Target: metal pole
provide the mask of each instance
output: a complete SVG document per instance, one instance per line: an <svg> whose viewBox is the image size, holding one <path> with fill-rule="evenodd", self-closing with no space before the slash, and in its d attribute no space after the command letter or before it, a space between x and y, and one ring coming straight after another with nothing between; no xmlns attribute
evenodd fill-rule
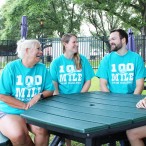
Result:
<svg viewBox="0 0 146 146"><path fill-rule="evenodd" d="M42 51L43 53L44 48L43 36L43 32L44 22L43 20L40 21L41 31L41 39ZM44 63L44 54L43 54L42 59L42 63Z"/></svg>

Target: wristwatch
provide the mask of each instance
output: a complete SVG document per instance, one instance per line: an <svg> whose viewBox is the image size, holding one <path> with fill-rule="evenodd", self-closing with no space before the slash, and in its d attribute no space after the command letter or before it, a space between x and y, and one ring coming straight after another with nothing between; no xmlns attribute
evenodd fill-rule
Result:
<svg viewBox="0 0 146 146"><path fill-rule="evenodd" d="M44 99L45 98L43 94L44 93L39 93L40 95L40 100Z"/></svg>

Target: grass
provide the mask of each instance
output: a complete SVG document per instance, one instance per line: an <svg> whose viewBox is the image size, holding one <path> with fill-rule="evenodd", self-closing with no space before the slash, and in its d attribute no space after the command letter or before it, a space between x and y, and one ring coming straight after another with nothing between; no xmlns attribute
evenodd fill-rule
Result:
<svg viewBox="0 0 146 146"><path fill-rule="evenodd" d="M97 77L93 77L91 81L91 86L89 90L90 91L100 91L99 83L99 79Z"/></svg>

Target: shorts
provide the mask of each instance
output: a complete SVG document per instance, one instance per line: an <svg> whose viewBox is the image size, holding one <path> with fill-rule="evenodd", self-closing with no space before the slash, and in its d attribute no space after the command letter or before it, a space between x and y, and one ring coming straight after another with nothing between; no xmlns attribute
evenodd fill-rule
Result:
<svg viewBox="0 0 146 146"><path fill-rule="evenodd" d="M0 112L0 118L1 118L3 117L7 114L1 111Z"/></svg>

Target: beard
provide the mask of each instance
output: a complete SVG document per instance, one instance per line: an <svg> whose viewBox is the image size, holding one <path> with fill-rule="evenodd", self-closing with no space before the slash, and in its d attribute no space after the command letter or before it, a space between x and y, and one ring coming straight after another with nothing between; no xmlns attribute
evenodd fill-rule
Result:
<svg viewBox="0 0 146 146"><path fill-rule="evenodd" d="M121 49L122 47L122 43L121 43L117 45L113 43L114 44L109 45L111 46L111 51L117 51Z"/></svg>

